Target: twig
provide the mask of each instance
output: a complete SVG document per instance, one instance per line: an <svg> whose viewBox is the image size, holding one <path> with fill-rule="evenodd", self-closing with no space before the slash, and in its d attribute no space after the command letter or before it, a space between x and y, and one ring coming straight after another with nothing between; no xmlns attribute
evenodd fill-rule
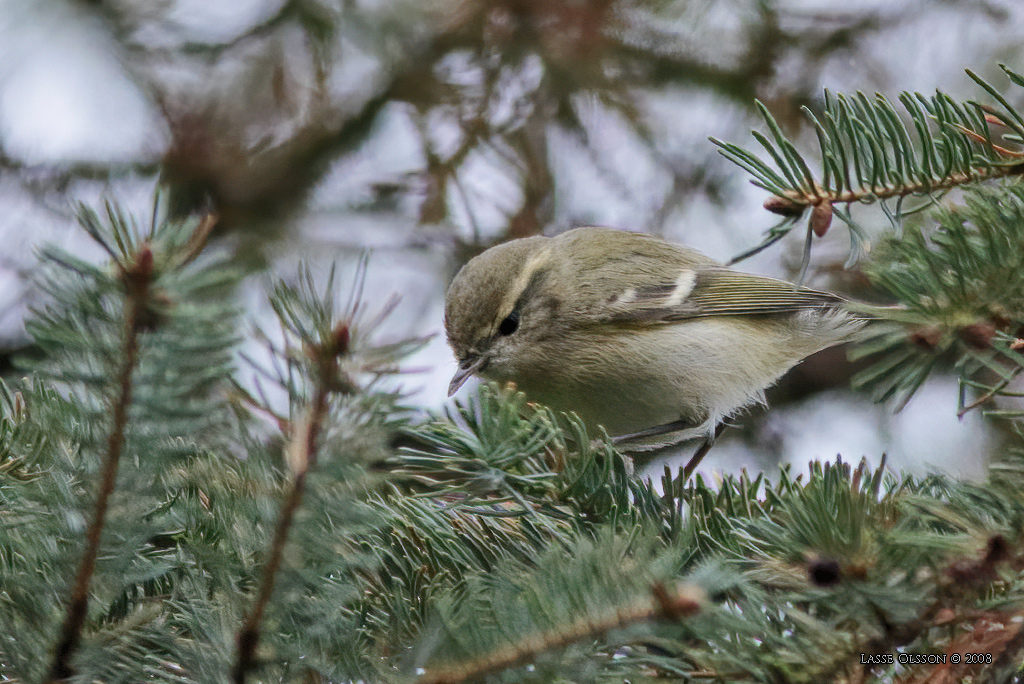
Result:
<svg viewBox="0 0 1024 684"><path fill-rule="evenodd" d="M701 610L703 595L699 589L689 586L683 586L671 593L660 583L651 587L654 600L618 610L602 619L580 619L564 627L554 629L524 638L520 642L492 652L463 665L444 670L428 672L416 680L417 684L456 684L481 679L487 675L529 662L541 653L547 652L633 624L659 618L678 619L694 615Z"/></svg>
<svg viewBox="0 0 1024 684"><path fill-rule="evenodd" d="M946 177L925 183L903 184L891 187L879 186L841 192L816 187L811 194L801 190L785 190L783 195L773 195L765 201L764 208L777 214L788 215L822 203L842 204L863 201L870 199L878 200L937 191L948 190L969 183L1024 174L1024 164L1018 164L994 166L990 169L977 169L974 174L954 173Z"/></svg>
<svg viewBox="0 0 1024 684"><path fill-rule="evenodd" d="M125 306L123 362L118 375L118 390L113 406L112 424L103 465L101 482L92 519L86 532L86 548L81 559L73 586L72 594L48 676L48 682L64 681L75 674L69 660L78 646L87 614L90 582L94 571L110 497L115 489L120 456L123 450L133 387L132 378L138 359L138 341L143 328L144 315L149 296L149 288L153 265L153 255L148 245L143 244L136 253L134 263L121 271L127 294Z"/></svg>
<svg viewBox="0 0 1024 684"><path fill-rule="evenodd" d="M310 468L316 465L316 444L327 409L328 393L325 381L321 378L305 420L300 423L301 429L296 431L289 454L289 461L295 473L290 490L282 506L280 515L274 534L269 558L265 567L257 598L245 619L237 637L238 651L232 678L235 684L244 684L248 673L254 668L256 651L260 636L259 632L265 611L273 592L275 581L283 559L284 550L296 511L301 503L305 489L306 477Z"/></svg>
<svg viewBox="0 0 1024 684"><path fill-rule="evenodd" d="M1024 371L1024 367L1017 367L1004 379L983 394L974 401L960 409L957 413L957 417L961 418L970 411L980 406L997 395L1010 384L1011 381Z"/></svg>

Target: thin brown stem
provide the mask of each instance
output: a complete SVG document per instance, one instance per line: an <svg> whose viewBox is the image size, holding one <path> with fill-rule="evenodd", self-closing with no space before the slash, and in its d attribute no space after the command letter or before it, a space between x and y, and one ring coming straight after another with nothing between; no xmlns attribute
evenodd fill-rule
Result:
<svg viewBox="0 0 1024 684"><path fill-rule="evenodd" d="M235 684L244 684L247 676L255 667L255 658L260 636L260 627L268 604L273 593L276 577L280 569L290 530L304 494L307 475L316 462L316 445L328 407L328 393L326 387L322 386L317 388L307 415L294 435L289 460L295 473L291 486L283 503L272 541L270 553L256 598L237 635L237 657L231 678Z"/></svg>
<svg viewBox="0 0 1024 684"><path fill-rule="evenodd" d="M774 195L765 201L765 208L773 212L787 215L826 202L833 204L843 204L867 200L879 200L928 192L948 190L965 184L1024 174L1024 163L1004 166L996 166L989 169L979 169L973 174L954 173L945 178L926 183L902 184L898 186L865 188L840 192L818 188L811 194L797 190L786 190L783 197Z"/></svg>
<svg viewBox="0 0 1024 684"><path fill-rule="evenodd" d="M138 359L139 336L142 330L142 316L148 296L153 254L144 245L136 256L136 263L123 274L127 289L125 308L123 362L118 374L117 395L113 402L112 426L108 437L99 490L92 518L86 533L86 547L80 562L73 586L72 593L48 676L48 682L64 681L74 674L70 661L78 646L87 614L90 582L94 572L110 498L115 488L121 454L123 450L133 387L132 378Z"/></svg>
<svg viewBox="0 0 1024 684"><path fill-rule="evenodd" d="M974 401L960 409L957 413L957 417L961 418L967 413L977 408L1000 393L1004 389L1024 370L1024 367L1017 367L1004 379L980 396Z"/></svg>

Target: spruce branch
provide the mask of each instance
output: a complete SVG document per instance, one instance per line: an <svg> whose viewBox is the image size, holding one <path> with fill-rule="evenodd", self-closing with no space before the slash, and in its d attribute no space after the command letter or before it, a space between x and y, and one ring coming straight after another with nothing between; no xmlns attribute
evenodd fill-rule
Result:
<svg viewBox="0 0 1024 684"><path fill-rule="evenodd" d="M480 390L478 398L456 403L443 416L408 430L408 436L416 446L406 446L390 461L394 476L410 479L432 495L454 498L470 504L477 498L487 498L489 503L499 503L525 496L538 499L551 490L558 474L552 472L549 448L558 434L556 418L548 409L538 408L525 418L526 396L520 393L487 385Z"/></svg>
<svg viewBox="0 0 1024 684"><path fill-rule="evenodd" d="M289 432L284 454L290 477L278 514L257 591L236 635L236 654L231 673L233 682L244 683L257 666L256 655L268 608L271 604L276 584L283 573L285 550L298 525L297 518L305 498L311 494L309 479L317 473L324 441L338 417L333 409L345 410L346 404L362 402L376 415L382 410L368 401L371 386L383 376L400 372L395 361L424 343L424 338L389 344L370 344L368 337L394 308L394 300L375 316L364 316L361 299L366 263L364 258L360 263L348 303L340 313L336 309L333 267L323 289L319 289L309 268L300 269L297 286L278 282L270 298L284 335L283 345L270 345L277 374L266 374L288 392L293 419L282 419L268 406L258 406L260 412L274 417L274 424ZM257 403L251 395L243 392L244 399L250 404ZM350 446L358 446L355 436L348 436ZM356 416L350 414L349 420L359 424ZM334 611L344 614L343 607L337 606ZM369 381L360 381L362 376L369 376Z"/></svg>
<svg viewBox="0 0 1024 684"><path fill-rule="evenodd" d="M837 681L846 676L881 676L880 671L860 663L860 652L936 653L950 641L949 629L967 629L983 614L1011 619L1024 594L1017 572L1022 509L1017 470L982 486L959 483L935 476L921 480L887 473L884 465L813 464L808 477L726 477L712 489L699 477L689 482L669 473L657 494L649 481L634 488L623 508L590 518L576 498L565 499L562 479L545 480L545 487L521 492L526 501L563 500L565 508L537 506L512 521L561 512L572 524L560 540L570 557L501 556L511 539L495 535L486 551L463 547L455 540L468 537L468 521L487 514L486 501L501 497L500 489L482 490L470 505L460 496L459 481L475 477L471 470L443 470L441 458L427 469L435 449L458 461L472 447L485 459L490 451L472 441L498 422L481 422L480 415L500 416L501 405L483 411L477 404L468 421L456 411L448 430L434 423L425 432L436 440L432 448L402 451L396 461L412 455L410 474L444 473L444 477L416 477L418 515L437 510L436 518L423 517L402 532L404 558L381 561L391 574L391 592L420 592L417 605L441 605L441 637L428 617L419 616L421 648L433 654L425 676L454 681L508 672L529 661L534 677L566 675L584 666L611 678L652 671L668 676L713 675L735 681ZM580 547L590 535L635 534L643 528L656 530L660 539L679 554L671 565L673 578L702 585L710 598L707 607L674 631L666 624L651 624L626 646L608 646L592 634L568 647L557 638L585 624L600 624L600 606L633 605L636 576L612 574L609 567L653 565L643 553L598 552L603 563L582 567ZM564 473L585 471L577 485L599 479L603 468L578 466L572 430L559 423L557 432L531 451ZM477 402L513 401L516 395L482 388ZM718 559L743 575L724 583ZM455 528L447 539L433 530L444 522ZM510 419L503 429L506 437L524 426ZM600 441L582 440L592 450ZM474 560L486 552L489 563ZM497 430L491 443L502 444Z"/></svg>
<svg viewBox="0 0 1024 684"><path fill-rule="evenodd" d="M107 406L111 422L102 459L101 476L91 519L86 532L86 544L72 585L71 594L49 672L50 681L64 681L75 673L71 660L78 646L87 615L91 580L94 573L111 497L115 488L129 420L129 410L133 402L134 374L139 362L140 337L160 324L158 310L164 303L153 285L163 271L171 271L193 261L205 245L216 218L209 215L201 220L197 229L185 232L189 248L184 258L179 258L181 245L163 239L169 232L159 224L159 198L154 204L154 215L148 236L142 239L135 225L110 202L106 204L106 223L84 205L79 212L81 225L110 256L115 274L114 280L122 295L120 349L113 354L118 364L113 394ZM51 253L53 259L73 269L96 273L91 267ZM159 253L154 252L152 242L158 242Z"/></svg>
<svg viewBox="0 0 1024 684"><path fill-rule="evenodd" d="M365 597L351 608L377 642L386 644L389 651L401 652L412 637L429 624L435 602L469 576L499 572L504 568L529 565L548 548L569 546L575 538L575 531L565 515L545 517L544 509L526 515L507 505L486 506L483 500L467 505L449 501L409 495L392 484L391 491L371 498L370 503L380 511L386 523L361 543L377 558L376 570L366 573Z"/></svg>
<svg viewBox="0 0 1024 684"><path fill-rule="evenodd" d="M86 544L75 579L49 676L51 681L66 680L74 674L70 661L77 647L87 613L90 583L94 570L111 495L115 487L128 419L128 411L132 398L132 376L138 360L138 339L143 329L143 313L149 305L151 279L153 274L153 254L148 244L142 243L131 257L130 262L119 265L126 294L124 316L123 348L120 355L121 363L117 383L117 393L112 402L112 419L102 467L102 474L93 514L86 533Z"/></svg>
<svg viewBox="0 0 1024 684"><path fill-rule="evenodd" d="M619 659L611 655L639 648L646 638L678 629L703 616L712 593L730 585L735 576L717 564L701 578L678 575L678 551L665 547L651 532L635 527L630 534L618 535L608 526L570 541L564 548L552 547L524 563L509 559L490 572L470 574L434 601L434 617L426 623L417 648L403 658L403 670L422 673L427 681L475 681L529 664L532 674L553 680L558 672L573 673L583 660L593 659L596 666L613 675Z"/></svg>
<svg viewBox="0 0 1024 684"><path fill-rule="evenodd" d="M316 462L316 441L327 411L327 390L319 386L308 413L300 423L301 428L295 431L290 461L293 466L293 479L280 510L279 519L275 528L268 559L263 570L263 575L256 597L239 630L237 638L237 657L232 680L238 684L244 684L248 674L255 666L255 656L259 641L259 632L267 604L272 596L275 580L280 569L285 547L295 514L302 501L309 469Z"/></svg>
<svg viewBox="0 0 1024 684"><path fill-rule="evenodd" d="M158 196L148 231L108 201L103 217L84 206L78 211L80 224L110 257L110 264L101 267L53 247L44 248L40 284L51 298L44 309L35 311L25 325L45 355L22 363L36 373L6 402L12 408L0 423L2 469L0 520L5 532L0 548L5 572L0 634L19 634L20 643L0 640L0 674L33 681L60 681L73 677L117 682L105 672L149 672L156 681L182 681L182 672L153 665L162 659L173 662L177 645L165 615L153 609L153 597L167 592L183 562L172 560L174 532L162 479L196 452L194 439L219 421L216 389L228 366L233 311L220 299L233 285L235 273L220 260L201 255L214 219L169 221L162 215ZM125 669L125 664L144 643L150 655ZM69 601L62 607L41 599L67 592ZM81 552L73 540L84 537Z"/></svg>
<svg viewBox="0 0 1024 684"><path fill-rule="evenodd" d="M621 513L630 518L632 504L639 502L648 494L632 475L632 466L627 457L617 452L606 434L592 440L581 420L575 415L558 414L540 405L527 403L526 395L511 388L503 389L492 383L481 385L477 396L445 409L443 414L405 431L407 441L387 464L396 481L408 483L418 496L441 498L456 506L511 504L511 509L521 512L538 511L558 519L575 518L575 524L594 524Z"/></svg>
<svg viewBox="0 0 1024 684"><path fill-rule="evenodd" d="M266 608L271 598L295 515L302 501L308 473L317 463L317 441L328 412L329 388L340 385L340 378L331 373L335 358L347 353L349 340L349 322L340 322L333 330L330 338L310 348L310 355L314 357L320 370L316 378L314 394L306 413L293 431L288 461L292 470L292 481L280 510L263 575L256 597L239 630L237 638L238 652L232 679L238 684L244 684L248 674L255 666L255 656L259 641L259 632Z"/></svg>
<svg viewBox="0 0 1024 684"><path fill-rule="evenodd" d="M937 212L938 225L931 231L916 229L880 243L865 271L872 283L899 303L899 308L860 307L882 320L869 327L863 340L852 351L853 358L875 356L875 363L854 377L854 386L870 388L878 401L893 400L900 409L935 369L952 363L962 379L959 415L1013 393L1013 382L1024 368L1024 356L1014 345L1024 327L1024 283L1019 276L1024 268L1024 188L1016 184L1002 188L972 190L963 205ZM978 391L973 400L968 392Z"/></svg>
<svg viewBox="0 0 1024 684"><path fill-rule="evenodd" d="M905 118L888 98L878 93L873 99L862 93L850 96L825 92L822 112L817 115L803 108L817 135L820 172L815 172L764 105L756 103L770 134L752 133L767 154L768 161L739 146L712 138L723 156L753 175L752 183L772 193L763 206L784 219L768 231L762 243L733 259L733 263L757 253L784 237L808 211L805 258L813 236L823 237L836 215L851 228L851 261L859 253L863 239L849 215L849 205L879 203L890 213L886 200L897 199L896 218L904 215L903 200L909 197L933 198L951 189L1024 174L1024 119L993 86L969 70L967 74L999 104L998 108L974 101L960 102L939 91L931 98L918 93L903 93L899 98ZM1001 65L1013 85L1024 85L1024 77ZM993 127L1006 131L1000 137L1005 144L996 143ZM838 205L847 205L847 212L837 212Z"/></svg>
<svg viewBox="0 0 1024 684"><path fill-rule="evenodd" d="M697 586L683 585L670 589L658 581L651 588L652 599L637 602L633 605L619 607L605 615L597 618L585 617L550 631L521 638L513 644L456 667L429 670L416 680L417 684L460 684L473 681L529 663L540 654L563 649L571 644L602 637L611 631L635 624L659 619L677 621L698 614L707 598Z"/></svg>

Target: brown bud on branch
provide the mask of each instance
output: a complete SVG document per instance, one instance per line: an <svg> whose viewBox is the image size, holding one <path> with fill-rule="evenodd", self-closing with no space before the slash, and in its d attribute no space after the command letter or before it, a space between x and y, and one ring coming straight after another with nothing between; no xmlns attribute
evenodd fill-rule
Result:
<svg viewBox="0 0 1024 684"><path fill-rule="evenodd" d="M815 235L820 238L826 234L831 224L834 212L832 202L826 200L815 205L811 213L810 222L810 226Z"/></svg>

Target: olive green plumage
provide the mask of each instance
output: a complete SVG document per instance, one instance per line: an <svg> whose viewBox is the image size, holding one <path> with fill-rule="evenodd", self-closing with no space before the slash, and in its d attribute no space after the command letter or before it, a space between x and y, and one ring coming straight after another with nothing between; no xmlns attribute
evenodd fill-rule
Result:
<svg viewBox="0 0 1024 684"><path fill-rule="evenodd" d="M687 426L673 440L711 433L719 420L762 397L762 391L805 356L848 339L862 323L842 309L842 298L775 279L731 270L696 251L648 235L601 228L577 228L553 238L532 237L495 246L468 262L454 279L447 294L445 323L448 339L460 366L450 388L453 393L472 374L501 382L513 381L531 399L559 410L574 411L591 426L602 425L613 435L639 432L670 423Z"/></svg>

